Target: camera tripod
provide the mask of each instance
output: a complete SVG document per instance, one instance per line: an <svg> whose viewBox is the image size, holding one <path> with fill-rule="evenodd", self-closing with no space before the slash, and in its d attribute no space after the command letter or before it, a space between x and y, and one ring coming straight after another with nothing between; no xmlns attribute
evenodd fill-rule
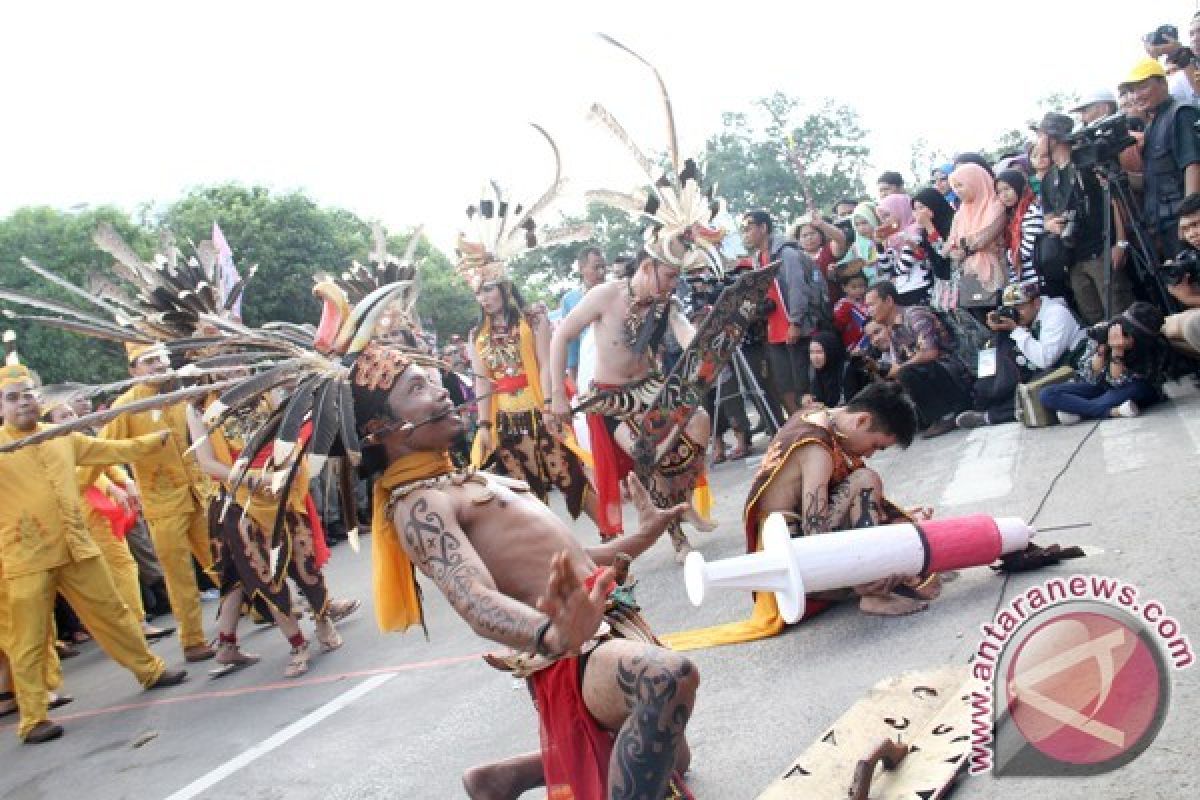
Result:
<svg viewBox="0 0 1200 800"><path fill-rule="evenodd" d="M734 350L729 364L737 384L737 391L727 395L722 392L727 381L718 379L716 383L713 411L712 428L713 434L710 438L710 449L717 438L722 403L727 400L736 399L742 402L748 399L753 403L761 423L768 435L773 437L779 428L779 422L772 411L766 396L748 363L740 346ZM751 431L746 431L748 441L751 436Z"/></svg>
<svg viewBox="0 0 1200 800"><path fill-rule="evenodd" d="M1116 162L1100 162L1089 167L1100 180L1103 196L1103 224L1104 228L1103 271L1105 283L1105 312L1110 319L1113 315L1112 246L1112 217L1114 201L1126 224L1126 239L1130 244L1132 251L1126 255L1138 271L1137 279L1151 295L1151 301L1166 313L1170 313L1175 307L1174 299L1165 286L1159 274L1160 263L1153 242L1139 220L1127 176Z"/></svg>

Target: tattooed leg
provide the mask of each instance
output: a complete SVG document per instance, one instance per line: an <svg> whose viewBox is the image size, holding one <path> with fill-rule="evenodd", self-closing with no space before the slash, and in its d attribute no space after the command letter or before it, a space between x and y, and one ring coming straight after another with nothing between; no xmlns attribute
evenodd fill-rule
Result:
<svg viewBox="0 0 1200 800"><path fill-rule="evenodd" d="M539 750L508 759L471 768L463 776L464 789L471 800L516 800L525 792L545 785L542 763L542 757Z"/></svg>
<svg viewBox="0 0 1200 800"><path fill-rule="evenodd" d="M672 772L679 765L680 748L684 745L684 730L694 705L699 676L695 665L683 656L664 649L636 642L617 640L599 646L590 657L583 684L584 698L589 710L601 725L616 732L608 779L610 800L661 800Z"/></svg>
<svg viewBox="0 0 1200 800"><path fill-rule="evenodd" d="M831 495L831 518L839 529L874 527L887 522L882 501L882 485L878 474L867 468L862 468L852 473ZM924 610L928 604L917 598L898 595L893 592L906 576L892 576L881 580L855 587L855 591L860 597L860 609L865 613L886 616L901 616Z"/></svg>

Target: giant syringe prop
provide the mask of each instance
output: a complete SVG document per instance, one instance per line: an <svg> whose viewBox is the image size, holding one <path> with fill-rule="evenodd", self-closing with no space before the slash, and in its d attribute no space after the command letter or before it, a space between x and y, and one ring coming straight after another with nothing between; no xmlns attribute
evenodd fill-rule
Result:
<svg viewBox="0 0 1200 800"><path fill-rule="evenodd" d="M782 618L790 624L799 620L805 609L805 594L851 587L898 575L909 576L987 565L1006 554L1025 550L1036 532L1020 518L978 515L932 520L916 525L905 523L842 531L791 539L785 516L779 513L769 514L762 528L762 549L754 553L707 563L698 551L690 552L684 566L685 587L692 604L699 606L710 588L774 592Z"/></svg>

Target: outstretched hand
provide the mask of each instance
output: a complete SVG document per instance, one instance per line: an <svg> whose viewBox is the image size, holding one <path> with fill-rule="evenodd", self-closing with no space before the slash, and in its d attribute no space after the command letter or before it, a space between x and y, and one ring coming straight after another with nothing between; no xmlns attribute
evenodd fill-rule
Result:
<svg viewBox="0 0 1200 800"><path fill-rule="evenodd" d="M638 516L638 535L656 539L664 533L673 523L678 521L690 508L686 502L667 509L658 508L654 503L648 490L637 476L632 473L625 478L623 485L630 497Z"/></svg>
<svg viewBox="0 0 1200 800"><path fill-rule="evenodd" d="M546 651L558 655L576 655L582 645L591 639L599 628L614 580L612 568L605 569L597 578L590 591L585 588L572 568L565 550L552 557L546 592L538 601L537 607L550 618L551 624L544 639Z"/></svg>

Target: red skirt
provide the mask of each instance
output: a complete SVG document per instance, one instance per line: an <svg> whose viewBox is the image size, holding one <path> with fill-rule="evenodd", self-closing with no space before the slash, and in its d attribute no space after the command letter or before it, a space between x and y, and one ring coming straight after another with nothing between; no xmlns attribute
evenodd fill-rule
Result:
<svg viewBox="0 0 1200 800"><path fill-rule="evenodd" d="M612 419L599 414L585 414L589 433L589 441L594 467L594 481L598 504L600 535L607 538L623 533L622 507L620 483L634 468L634 460L618 445L608 423ZM597 384L595 388L613 388Z"/></svg>

